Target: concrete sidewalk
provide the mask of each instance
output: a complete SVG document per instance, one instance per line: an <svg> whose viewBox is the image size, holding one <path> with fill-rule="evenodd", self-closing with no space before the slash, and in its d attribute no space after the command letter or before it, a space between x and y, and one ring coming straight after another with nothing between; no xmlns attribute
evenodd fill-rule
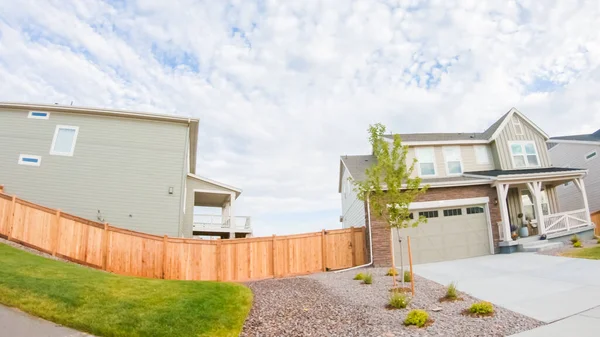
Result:
<svg viewBox="0 0 600 337"><path fill-rule="evenodd" d="M0 305L0 336L7 336L32 337L76 337L91 336L91 335L71 329L63 327L54 323L38 318L12 308L7 307Z"/></svg>
<svg viewBox="0 0 600 337"><path fill-rule="evenodd" d="M600 325L600 306L596 307L596 308L580 313L541 327L513 335L515 337L562 337L566 336L589 337L594 337L599 335L598 328Z"/></svg>

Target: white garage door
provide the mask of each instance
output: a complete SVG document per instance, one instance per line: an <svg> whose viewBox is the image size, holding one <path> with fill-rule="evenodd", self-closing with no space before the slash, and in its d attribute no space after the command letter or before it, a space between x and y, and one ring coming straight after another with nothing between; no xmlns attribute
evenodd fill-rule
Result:
<svg viewBox="0 0 600 337"><path fill-rule="evenodd" d="M489 226L487 220L487 206L484 204L447 208L420 210L414 212L414 216L423 215L428 218L428 222L420 224L417 228L400 229L399 234L403 241L403 256L405 263L408 263L406 237L410 235L413 264L434 262L480 256L490 254L490 245ZM400 245L398 241L398 229L392 229L394 244L395 263L400 266Z"/></svg>

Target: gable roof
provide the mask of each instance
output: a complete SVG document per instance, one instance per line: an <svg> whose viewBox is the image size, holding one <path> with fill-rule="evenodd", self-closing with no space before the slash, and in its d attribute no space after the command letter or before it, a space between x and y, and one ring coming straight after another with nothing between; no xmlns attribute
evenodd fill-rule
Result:
<svg viewBox="0 0 600 337"><path fill-rule="evenodd" d="M565 136L551 137L549 141L547 142L558 141L563 141L584 142L596 142L600 143L600 129L595 132L590 134L571 135Z"/></svg>
<svg viewBox="0 0 600 337"><path fill-rule="evenodd" d="M503 115L491 125L484 132L450 133L416 133L398 134L402 139L404 145L421 145L441 143L476 143L485 144L490 142L497 138L500 133L516 113L523 121L527 123L543 136L546 139L548 139L548 135L522 113L513 107L508 112ZM384 138L393 139L393 135L385 135Z"/></svg>
<svg viewBox="0 0 600 337"><path fill-rule="evenodd" d="M0 102L0 108L22 110L37 110L42 111L91 115L113 117L138 119L187 124L190 129L189 136L190 144L190 169L191 173L195 173L196 169L197 152L198 132L199 119L174 115L118 110L71 106L40 104L5 102Z"/></svg>

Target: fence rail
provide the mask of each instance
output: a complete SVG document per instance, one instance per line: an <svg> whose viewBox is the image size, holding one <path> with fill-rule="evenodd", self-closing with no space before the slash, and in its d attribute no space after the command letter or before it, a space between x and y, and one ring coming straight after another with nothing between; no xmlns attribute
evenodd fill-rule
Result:
<svg viewBox="0 0 600 337"><path fill-rule="evenodd" d="M0 237L81 264L119 274L152 278L189 280L245 281L314 273L320 271L341 269L363 264L366 260L365 228L354 228L293 235L221 240L207 240L176 238L146 234L115 227L82 218L45 207L5 194L0 185Z"/></svg>

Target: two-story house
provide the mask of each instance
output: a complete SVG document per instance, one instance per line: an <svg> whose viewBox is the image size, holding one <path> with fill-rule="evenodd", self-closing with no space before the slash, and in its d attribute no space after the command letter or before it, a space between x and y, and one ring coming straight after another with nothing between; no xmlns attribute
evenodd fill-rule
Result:
<svg viewBox="0 0 600 337"><path fill-rule="evenodd" d="M249 217L234 217L235 201L241 193L240 189L196 175L197 144L199 120L181 116L66 106L11 103L0 103L0 185L4 185L4 191L22 199L95 221L108 222L114 226L146 233L178 237L217 236L224 238L245 237L251 234ZM210 216L194 215L194 206L212 207L221 215Z"/></svg>
<svg viewBox="0 0 600 337"><path fill-rule="evenodd" d="M398 237L410 236L414 263L423 263L479 256L489 254L546 249L563 243L550 241L562 240L574 233L591 237L594 227L590 220L583 179L586 174L586 169L553 167L546 148L547 134L514 107L483 132L467 133L434 133L400 134L403 145L408 146L407 161L418 160L413 175L422 177L422 185L429 185L429 190L409 206L414 216L425 216L429 221L416 227L398 230L387 228L385 223L371 214L369 207L358 199L350 180L364 180L365 170L376 160L372 155L342 156L340 161L339 190L342 200L342 221L344 227L354 227L366 225L369 232L373 263L377 265L390 265L392 254L398 264L401 256ZM559 208L556 187L569 182L577 186L583 200L577 209L564 213ZM511 226L527 227L527 232L521 239L513 240ZM538 240L543 233L549 240Z"/></svg>
<svg viewBox="0 0 600 337"><path fill-rule="evenodd" d="M548 140L548 149L553 165L564 167L578 167L588 169L588 174L584 179L590 211L593 213L600 212L600 129L595 132L590 134L575 135L552 137ZM558 195L560 208L564 211L576 209L581 204L582 198L576 185L569 183L563 185L557 186L556 190Z"/></svg>

